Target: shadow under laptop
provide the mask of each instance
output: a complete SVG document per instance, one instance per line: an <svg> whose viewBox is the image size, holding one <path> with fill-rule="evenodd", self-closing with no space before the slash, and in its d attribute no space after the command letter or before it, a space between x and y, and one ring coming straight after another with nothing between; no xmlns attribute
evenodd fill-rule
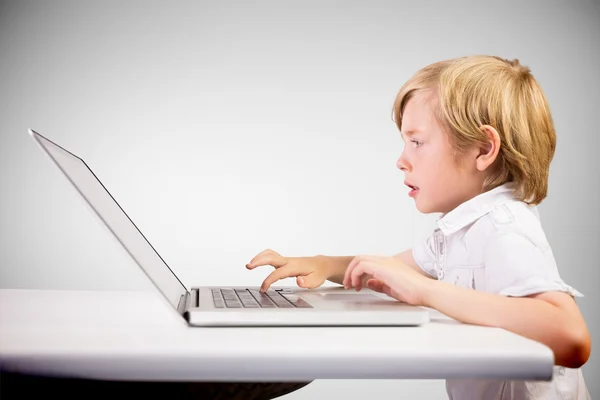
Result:
<svg viewBox="0 0 600 400"><path fill-rule="evenodd" d="M145 399L168 399L175 398L179 400L194 399L229 400L265 400L274 399L295 391L307 385L313 381L305 382L155 382L107 381L87 379L49 377L0 371L0 397L4 400L27 398L45 398L54 394L62 399L79 399L91 396L98 398L107 398L111 397L122 398L122 396L131 394Z"/></svg>

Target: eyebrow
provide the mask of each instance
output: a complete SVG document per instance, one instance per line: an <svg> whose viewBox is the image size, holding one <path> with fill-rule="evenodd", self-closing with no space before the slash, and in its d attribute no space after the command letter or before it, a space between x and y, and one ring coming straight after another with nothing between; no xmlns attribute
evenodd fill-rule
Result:
<svg viewBox="0 0 600 400"><path fill-rule="evenodd" d="M418 129L412 129L414 130L401 131L401 136L404 140L404 136L408 136L409 137L415 134L415 133L422 132Z"/></svg>

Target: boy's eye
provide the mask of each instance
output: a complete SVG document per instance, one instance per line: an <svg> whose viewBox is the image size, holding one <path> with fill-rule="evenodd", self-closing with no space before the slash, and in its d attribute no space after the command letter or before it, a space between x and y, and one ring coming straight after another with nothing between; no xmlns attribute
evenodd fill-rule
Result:
<svg viewBox="0 0 600 400"><path fill-rule="evenodd" d="M413 139L411 139L411 142L416 144L416 146L417 148L421 146L423 143L423 142Z"/></svg>

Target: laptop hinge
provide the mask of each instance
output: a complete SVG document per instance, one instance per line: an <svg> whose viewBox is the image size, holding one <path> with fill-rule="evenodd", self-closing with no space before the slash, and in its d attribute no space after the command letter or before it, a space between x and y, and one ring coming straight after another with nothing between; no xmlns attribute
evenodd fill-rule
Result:
<svg viewBox="0 0 600 400"><path fill-rule="evenodd" d="M181 295L177 308L178 313L182 315L183 315L189 307L189 303L191 298L192 297L188 291L186 291L186 293Z"/></svg>

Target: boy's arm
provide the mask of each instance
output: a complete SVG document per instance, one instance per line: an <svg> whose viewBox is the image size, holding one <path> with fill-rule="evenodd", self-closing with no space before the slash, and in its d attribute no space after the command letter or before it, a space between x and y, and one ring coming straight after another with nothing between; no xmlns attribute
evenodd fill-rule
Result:
<svg viewBox="0 0 600 400"><path fill-rule="evenodd" d="M342 285L346 269L354 257L355 256L331 256L319 255L315 257L319 259L324 263L326 269L330 270L328 279L331 282L336 283Z"/></svg>
<svg viewBox="0 0 600 400"><path fill-rule="evenodd" d="M408 249L393 256L393 257L398 259L410 267L424 276L428 278L435 279L435 278L428 274L423 269L419 267L414 258L412 254L412 249Z"/></svg>
<svg viewBox="0 0 600 400"><path fill-rule="evenodd" d="M328 273L329 278L326 279L332 282L343 285L344 276L348 266L355 256L330 256L318 255L317 258L321 260L324 264L326 269L332 272ZM372 278L372 275L366 274L362 277L363 284L365 287L367 281Z"/></svg>
<svg viewBox="0 0 600 400"><path fill-rule="evenodd" d="M464 288L440 281L434 281L425 296L424 305L438 310L448 316L464 323L488 326L501 328L542 343L551 348L555 357L555 364L571 368L578 368L587 362L591 349L590 335L584 320L574 300L570 295L560 292L547 292L525 297L508 297Z"/></svg>
<svg viewBox="0 0 600 400"><path fill-rule="evenodd" d="M348 266L354 257L355 256L329 256L319 255L318 257L326 263L326 267L331 271L329 281L342 285L345 273ZM408 249L392 257L397 258L421 274L429 278L433 278L419 267L412 255L412 249ZM366 282L373 276L369 275L365 275L363 278L363 286L366 286Z"/></svg>

